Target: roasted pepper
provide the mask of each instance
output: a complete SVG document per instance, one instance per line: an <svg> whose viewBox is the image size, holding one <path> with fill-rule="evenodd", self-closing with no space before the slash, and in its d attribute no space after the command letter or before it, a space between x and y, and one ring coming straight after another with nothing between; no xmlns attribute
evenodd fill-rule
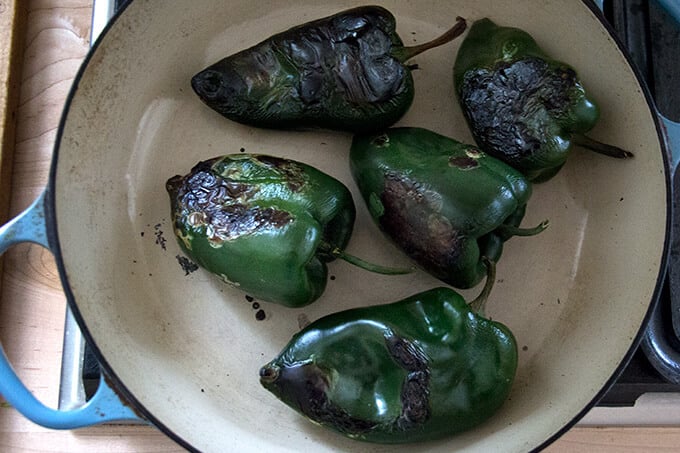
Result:
<svg viewBox="0 0 680 453"><path fill-rule="evenodd" d="M352 9L324 18L300 25L275 35L252 47L222 59L194 76L191 82L194 91L206 104L229 119L249 125L270 128L301 129L318 127L356 132L360 131L382 129L397 121L410 108L414 95L414 85L410 67L404 63L419 53L452 40L463 32L466 26L465 21L460 18L452 29L433 41L412 47L405 47L397 33L395 19L389 11L377 6L366 6Z"/></svg>
<svg viewBox="0 0 680 453"><path fill-rule="evenodd" d="M173 225L180 247L196 263L254 297L292 307L306 305L317 299L325 289L327 278L327 263L337 258L342 258L375 272L398 273L406 270L386 268L359 260L343 251L350 238L355 218L355 207L350 192L341 182L310 166L290 160L271 156L241 153L220 157L198 163L188 175L171 177L166 184L170 199Z"/></svg>
<svg viewBox="0 0 680 453"><path fill-rule="evenodd" d="M523 172L531 181L538 182L547 180L554 176L564 164L574 144L614 157L623 158L632 157L632 153L597 141L584 135L596 125L600 113L597 104L586 91L573 68L548 56L528 33L517 28L498 26L489 19L480 19L472 25L458 52L453 71L456 94L476 142L483 151L502 160Z"/></svg>
<svg viewBox="0 0 680 453"><path fill-rule="evenodd" d="M531 193L531 185L519 172L474 147L422 128L392 128L378 134L355 136L351 148L350 158L352 174L373 218L388 237L419 265L434 276L457 288L469 288L480 282L486 272L481 256L497 261L502 253L503 243L513 235L534 235L546 228L547 221L531 229L518 228Z"/></svg>
<svg viewBox="0 0 680 453"><path fill-rule="evenodd" d="M279 355L260 370L261 384L286 404L312 421L356 439L382 443L403 443L436 439L472 428L492 416L509 396L517 367L517 349L515 337L504 324L484 318L483 307L494 282L494 263L488 262L489 275L481 295L468 306L462 296L449 288L439 287L390 304L363 307L335 313L317 320L295 335Z"/></svg>

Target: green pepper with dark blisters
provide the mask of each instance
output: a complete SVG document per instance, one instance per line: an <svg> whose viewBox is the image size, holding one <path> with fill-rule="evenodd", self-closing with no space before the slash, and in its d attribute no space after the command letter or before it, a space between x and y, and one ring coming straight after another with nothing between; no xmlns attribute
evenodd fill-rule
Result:
<svg viewBox="0 0 680 453"><path fill-rule="evenodd" d="M502 253L503 243L514 235L530 235L538 233L547 227L547 221L532 229L518 228L531 193L531 185L520 172L474 147L422 128L392 128L379 134L354 136L350 154L351 170L371 215L381 229L409 256L435 277L458 288L469 288L480 282L486 272L481 256L497 261Z"/></svg>
<svg viewBox="0 0 680 453"><path fill-rule="evenodd" d="M517 368L517 349L515 337L504 324L484 318L483 307L494 282L494 263L489 262L487 282L481 295L469 306L461 296L450 288L436 288L390 304L357 308L328 315L309 325L295 335L279 355L260 370L261 384L286 404L312 421L356 439L382 443L403 443L437 439L472 428L491 417L508 398Z"/></svg>
<svg viewBox="0 0 680 453"><path fill-rule="evenodd" d="M341 182L310 166L294 161L266 155L234 154L198 163L188 175L170 178L166 185L170 197L173 225L180 247L196 263L254 297L292 307L306 305L317 299L325 289L327 277L327 262L341 258L374 272L401 273L408 270L386 268L365 262L344 252L351 235L355 218L355 208L350 192Z"/></svg>
<svg viewBox="0 0 680 453"><path fill-rule="evenodd" d="M319 127L353 132L382 129L394 123L410 108L414 95L414 85L410 67L404 63L419 53L450 41L463 32L467 24L459 17L455 26L442 36L428 43L406 48L397 33L395 19L389 11L377 6L366 6L352 9L298 26L273 36L254 46L223 59L192 77L192 86L197 95L209 106L231 120L257 127L295 129Z"/></svg>
<svg viewBox="0 0 680 453"><path fill-rule="evenodd" d="M613 146L601 143L584 135L596 125L600 113L597 104L585 90L574 69L565 63L550 58L529 34L517 28L498 26L489 19L481 19L472 25L459 50L454 66L454 82L458 98L475 140L482 150L502 160L521 171L533 182L545 181L555 175L564 164L574 143L600 153L619 158L632 157L632 153Z"/></svg>

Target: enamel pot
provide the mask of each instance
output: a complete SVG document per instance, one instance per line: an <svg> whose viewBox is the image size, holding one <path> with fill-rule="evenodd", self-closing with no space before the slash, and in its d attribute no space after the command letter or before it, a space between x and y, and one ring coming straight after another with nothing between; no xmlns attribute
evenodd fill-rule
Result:
<svg viewBox="0 0 680 453"><path fill-rule="evenodd" d="M361 4L356 1L230 1L204 0L164 2L135 0L116 17L93 47L75 81L60 125L48 187L32 207L2 228L2 250L21 239L45 244L54 252L68 301L81 329L100 360L107 377L89 405L64 413L44 407L21 385L6 360L1 363L2 394L30 419L53 428L71 428L114 419L144 419L187 448L202 451L412 451L414 446L380 446L347 439L303 419L261 387L257 370L279 352L299 327L299 319L313 319L349 307L390 302L442 284L421 271L401 276L378 276L337 261L329 265L333 277L321 299L298 310L261 302L266 318L259 321L244 293L202 270L187 273L176 259L182 254L174 238L165 181L173 175L186 173L197 161L242 150L277 155L306 162L338 178L353 191L358 217L347 251L376 262L402 266L410 263L374 226L348 169L350 135L338 132L261 130L231 122L206 107L194 94L189 83L191 76L210 64L292 26ZM548 218L551 226L539 236L509 240L497 269L499 279L487 305L487 314L512 329L519 344L519 369L509 400L487 423L449 439L418 445L418 451L528 451L546 446L577 422L604 394L638 345L664 279L669 239L672 161L667 144L673 125L660 118L647 92L593 2L552 0L383 1L378 2L395 14L399 34L406 43L427 41L450 27L459 15L471 22L484 17L529 31L549 54L572 65L601 106L602 117L590 136L632 151L636 157L621 162L576 148L560 173L548 182L535 185L523 225L534 225ZM416 101L397 125L425 127L469 143L473 141L454 96L452 65L462 38L414 58ZM463 291L469 301L480 288Z"/></svg>

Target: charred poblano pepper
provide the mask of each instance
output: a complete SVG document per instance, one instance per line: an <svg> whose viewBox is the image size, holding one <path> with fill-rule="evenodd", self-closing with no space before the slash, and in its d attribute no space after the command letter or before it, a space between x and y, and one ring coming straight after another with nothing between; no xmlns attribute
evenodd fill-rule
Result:
<svg viewBox="0 0 680 453"><path fill-rule="evenodd" d="M401 273L407 270L385 268L364 262L343 252L352 232L355 216L355 208L350 192L341 182L310 166L290 160L265 155L233 154L198 163L187 175L173 177L167 181L166 187L170 197L173 225L180 247L196 263L254 297L292 307L306 305L317 299L325 289L327 276L327 262L341 258L372 271L384 273Z"/></svg>
<svg viewBox="0 0 680 453"><path fill-rule="evenodd" d="M565 63L549 58L529 34L517 28L498 26L489 19L481 19L472 25L459 50L454 66L454 80L457 96L476 142L481 149L520 170L533 182L542 182L554 176L564 164L574 143L600 153L620 158L632 157L632 153L591 139L584 134L594 127L599 117L598 106L585 90L574 69Z"/></svg>
<svg viewBox="0 0 680 453"><path fill-rule="evenodd" d="M417 128L393 128L378 134L354 136L350 156L352 173L372 216L382 230L410 257L432 275L457 288L469 288L480 282L486 272L481 256L497 261L501 254L504 241L515 235L533 235L545 229L547 221L531 229L519 228L531 190L531 185L520 172L474 147L425 129Z"/></svg>
<svg viewBox="0 0 680 453"><path fill-rule="evenodd" d="M414 86L410 67L404 63L419 53L452 40L465 30L465 21L460 18L452 29L433 41L413 47L405 47L396 32L395 19L389 11L377 6L367 6L352 9L295 27L275 35L252 47L227 57L203 70L192 78L192 88L207 105L231 120L258 127L296 129L319 127L353 132L382 129L396 122L409 108L414 96Z"/></svg>
<svg viewBox="0 0 680 453"><path fill-rule="evenodd" d="M295 335L279 355L259 371L262 385L289 406L311 420L355 439L383 443L403 443L437 439L472 428L492 416L509 396L517 367L517 349L515 337L504 324L484 318L483 306L494 282L494 263L488 262L489 273L485 287L479 297L468 306L462 296L449 288L436 288L390 304L365 307L334 313L314 322Z"/></svg>

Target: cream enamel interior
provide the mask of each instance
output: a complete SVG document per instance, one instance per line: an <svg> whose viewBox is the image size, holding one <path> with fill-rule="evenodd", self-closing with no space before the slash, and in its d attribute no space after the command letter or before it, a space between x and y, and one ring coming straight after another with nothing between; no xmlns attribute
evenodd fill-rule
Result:
<svg viewBox="0 0 680 453"><path fill-rule="evenodd" d="M199 1L163 3L135 0L103 38L81 78L69 109L59 148L55 183L57 224L65 272L85 327L122 383L161 424L192 446L203 451L262 451L266 447L294 451L401 451L400 447L383 447L350 441L306 422L265 391L258 382L258 368L275 355L297 329L300 314L311 320L342 308L392 301L441 284L421 272L406 276L384 277L364 272L338 261L329 266L333 276L323 297L311 306L294 310L263 303L267 318L258 322L243 292L228 287L202 270L186 275L178 263L165 186L167 178L187 171L199 160L244 150L284 156L307 162L341 179L353 192L359 215L348 251L377 262L399 265L408 261L386 241L371 222L350 175L348 161L349 135L325 131L289 132L259 130L232 123L208 109L192 94L189 77L210 63L294 25L360 4L355 1ZM577 149L561 173L550 182L535 186L524 226L550 219L550 228L536 238L514 238L507 243L487 312L513 329L520 347L520 366L511 398L496 416L477 429L447 440L419 446L424 451L525 451L543 443L579 414L604 386L626 354L645 317L657 281L664 248L667 198L663 158L652 116L639 85L615 44L589 8L577 1L548 0L402 1L376 1L396 14L399 32L406 44L426 41L447 29L459 14L470 21L487 16L501 23L527 29L551 55L573 64L602 107L602 118L591 136L625 147L637 155L632 161L616 161ZM472 140L454 99L451 69L460 40L415 58L416 101L399 125L426 127L466 142ZM462 292L472 298L478 288Z"/></svg>

